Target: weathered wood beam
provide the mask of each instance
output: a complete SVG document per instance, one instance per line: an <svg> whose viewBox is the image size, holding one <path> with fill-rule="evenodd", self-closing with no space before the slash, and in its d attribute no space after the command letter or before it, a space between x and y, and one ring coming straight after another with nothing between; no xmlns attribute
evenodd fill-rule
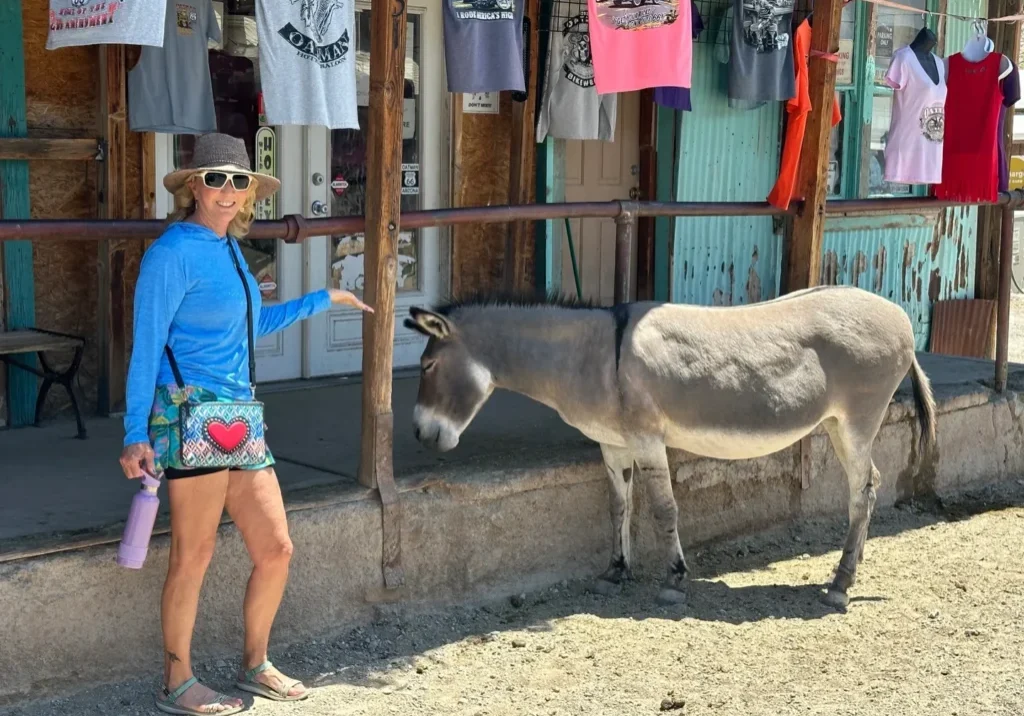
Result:
<svg viewBox="0 0 1024 716"><path fill-rule="evenodd" d="M1000 206L983 206L978 208L977 254L975 276L975 298L993 300L998 297L999 273L999 257L1002 221L1004 214ZM1020 27L1018 23L1000 23L989 23L988 34L993 41L995 52L1003 54L1015 61L1018 55L1020 36ZM990 0L988 14L990 18L1015 14L1021 11L1021 0ZM1011 154L1013 140L1013 107L1007 109L1005 121L1000 133L1008 158Z"/></svg>
<svg viewBox="0 0 1024 716"><path fill-rule="evenodd" d="M797 194L805 199L801 213L794 218L791 238L787 248L787 269L785 291L789 292L817 285L820 279L821 251L824 226L832 111L837 63L815 53L837 54L843 0L818 0L815 5L808 73L809 94L812 109L808 117L797 173Z"/></svg>
<svg viewBox="0 0 1024 716"><path fill-rule="evenodd" d="M513 103L509 190L509 204L517 205L530 203L531 182L535 176L534 161L536 150L535 120L537 103L539 40L538 32L540 9L540 0L526 0L524 38L527 45L526 63L527 81L525 101ZM503 273L504 286L506 290L526 290L531 274L526 262L526 247L533 239L532 223L528 222L513 222L508 227Z"/></svg>
<svg viewBox="0 0 1024 716"><path fill-rule="evenodd" d="M653 201L657 194L657 133L656 122L657 106L654 100L654 89L645 89L640 93L639 164L638 199L642 201ZM639 218L637 234L638 250L636 285L637 300L650 300L654 299L655 247L655 219L651 217Z"/></svg>
<svg viewBox="0 0 1024 716"><path fill-rule="evenodd" d="M124 410L128 358L127 354L125 262L124 241L104 239L98 242L98 344L99 348L98 413L105 416ZM127 207L126 162L127 118L126 84L127 80L125 49L122 45L103 45L98 48L100 55L100 131L105 140L107 149L104 166L100 178L99 216L106 219L128 219Z"/></svg>
<svg viewBox="0 0 1024 716"><path fill-rule="evenodd" d="M91 161L102 158L101 144L95 139L89 138L73 139L20 137L22 138L0 138L0 160L48 160Z"/></svg>
<svg viewBox="0 0 1024 716"><path fill-rule="evenodd" d="M0 2L0 138L21 138L27 135L24 53L22 34L23 27L21 2ZM4 327L8 330L35 327L35 297L32 242L28 240L3 242ZM29 168L26 160L0 161L0 217L7 219L30 219ZM38 384L36 376L24 370L9 370L7 381L9 426L21 426L34 424L34 408ZM25 364L36 367L35 356L26 356Z"/></svg>
<svg viewBox="0 0 1024 716"><path fill-rule="evenodd" d="M378 488L382 504L383 566L385 585L390 588L400 586L403 580L400 556L400 510L393 472L393 438L392 381L397 263L397 244L400 221L402 102L404 81L407 11L405 0L372 0L369 114L368 121L365 279L364 300L376 310L363 316L361 453L358 479L364 486Z"/></svg>

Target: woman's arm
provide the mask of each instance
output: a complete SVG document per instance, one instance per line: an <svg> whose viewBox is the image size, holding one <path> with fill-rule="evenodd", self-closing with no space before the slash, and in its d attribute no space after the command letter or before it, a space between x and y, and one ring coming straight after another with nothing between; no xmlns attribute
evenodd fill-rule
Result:
<svg viewBox="0 0 1024 716"><path fill-rule="evenodd" d="M299 321L327 310L331 304L329 292L325 289L307 294L299 298L275 305L263 305L260 310L259 320L256 332L258 338L284 329Z"/></svg>
<svg viewBox="0 0 1024 716"><path fill-rule="evenodd" d="M302 297L280 304L261 307L257 330L257 336L261 337L284 329L296 322L325 311L333 304L344 305L364 311L373 313L373 309L362 302L350 292L336 289L326 289L310 293Z"/></svg>
<svg viewBox="0 0 1024 716"><path fill-rule="evenodd" d="M154 397L161 356L167 344L171 322L181 303L187 287L184 268L180 254L170 248L157 243L150 247L142 260L134 298L134 314L133 345L126 386L127 402L124 422L125 432L124 445L143 442L148 444L148 423Z"/></svg>

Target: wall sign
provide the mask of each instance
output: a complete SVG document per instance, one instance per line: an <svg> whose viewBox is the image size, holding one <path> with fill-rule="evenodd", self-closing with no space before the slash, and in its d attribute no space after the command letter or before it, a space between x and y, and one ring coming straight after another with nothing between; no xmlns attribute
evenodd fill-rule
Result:
<svg viewBox="0 0 1024 716"><path fill-rule="evenodd" d="M419 166L416 162L407 164L403 163L401 168L402 170L402 176L401 195L419 195Z"/></svg>
<svg viewBox="0 0 1024 716"><path fill-rule="evenodd" d="M499 114L499 98L500 96L498 92L485 92L481 93L463 93L463 112L473 114Z"/></svg>
<svg viewBox="0 0 1024 716"><path fill-rule="evenodd" d="M343 177L339 171L330 183L330 187L333 193L337 196L341 196L348 187L349 183Z"/></svg>
<svg viewBox="0 0 1024 716"><path fill-rule="evenodd" d="M276 133L271 127L261 127L256 131L255 148L255 165L256 171L272 176L276 178ZM276 193L256 205L256 220L271 220L276 219Z"/></svg>

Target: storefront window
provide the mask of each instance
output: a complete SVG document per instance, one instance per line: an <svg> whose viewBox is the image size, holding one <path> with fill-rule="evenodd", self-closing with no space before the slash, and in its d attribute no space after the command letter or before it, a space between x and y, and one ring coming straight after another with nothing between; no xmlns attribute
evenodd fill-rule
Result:
<svg viewBox="0 0 1024 716"><path fill-rule="evenodd" d="M332 216L360 215L366 213L366 160L369 93L370 11L357 11L357 77L358 113L361 130L332 130L330 134L331 160L331 190L330 199ZM401 208L402 212L420 210L421 104L419 68L422 62L420 17L410 14L407 26L405 78L403 97L402 186ZM334 235L329 243L329 285L361 294L364 286L363 257L365 250L364 234ZM398 245L397 288L399 292L420 291L419 259L420 253L420 233L416 229L400 232Z"/></svg>
<svg viewBox="0 0 1024 716"><path fill-rule="evenodd" d="M873 52L875 60L875 86L886 87L885 79L894 51L910 43L921 29L925 26L925 15L887 8L881 5L875 5L875 27ZM901 4L926 10L926 0L907 0Z"/></svg>
<svg viewBox="0 0 1024 716"><path fill-rule="evenodd" d="M244 140L248 154L259 171L267 171L266 163L274 164L276 151L272 129L266 127L261 133L260 112L260 90L258 76L258 51L254 3L246 0L228 0L226 14L217 13L221 24L223 43L210 45L209 58L218 131ZM244 240L239 243L248 266L260 285L261 294L264 300L278 299L277 276L278 240ZM190 161L195 140L195 135L174 134L174 167L181 167ZM257 207L257 219L278 219L277 197L273 197Z"/></svg>
<svg viewBox="0 0 1024 716"><path fill-rule="evenodd" d="M843 196L843 153L845 144L844 139L844 123L848 105L847 99L849 92L838 92L836 97L843 119L839 124L832 128L830 138L830 149L827 180L827 193L830 198L837 198Z"/></svg>
<svg viewBox="0 0 1024 716"><path fill-rule="evenodd" d="M854 85L853 59L856 31L855 19L856 13L856 3L851 2L843 6L842 10L839 42L839 46L836 82L837 87L845 87Z"/></svg>

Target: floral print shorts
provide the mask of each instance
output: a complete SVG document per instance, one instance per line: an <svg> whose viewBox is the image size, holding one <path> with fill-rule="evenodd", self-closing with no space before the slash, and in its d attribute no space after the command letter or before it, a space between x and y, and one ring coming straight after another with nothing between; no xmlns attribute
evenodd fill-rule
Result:
<svg viewBox="0 0 1024 716"><path fill-rule="evenodd" d="M150 442L155 454L155 467L158 475L168 469L187 471L192 469L180 464L181 446L179 424L179 410L181 405L187 402L197 403L214 401L229 402L220 398L212 391L194 386L186 386L183 390L174 385L157 386L157 388L148 428ZM236 469L249 470L257 470L274 465L275 461L268 447L263 462L256 465L238 465ZM204 470L211 473L216 470Z"/></svg>

